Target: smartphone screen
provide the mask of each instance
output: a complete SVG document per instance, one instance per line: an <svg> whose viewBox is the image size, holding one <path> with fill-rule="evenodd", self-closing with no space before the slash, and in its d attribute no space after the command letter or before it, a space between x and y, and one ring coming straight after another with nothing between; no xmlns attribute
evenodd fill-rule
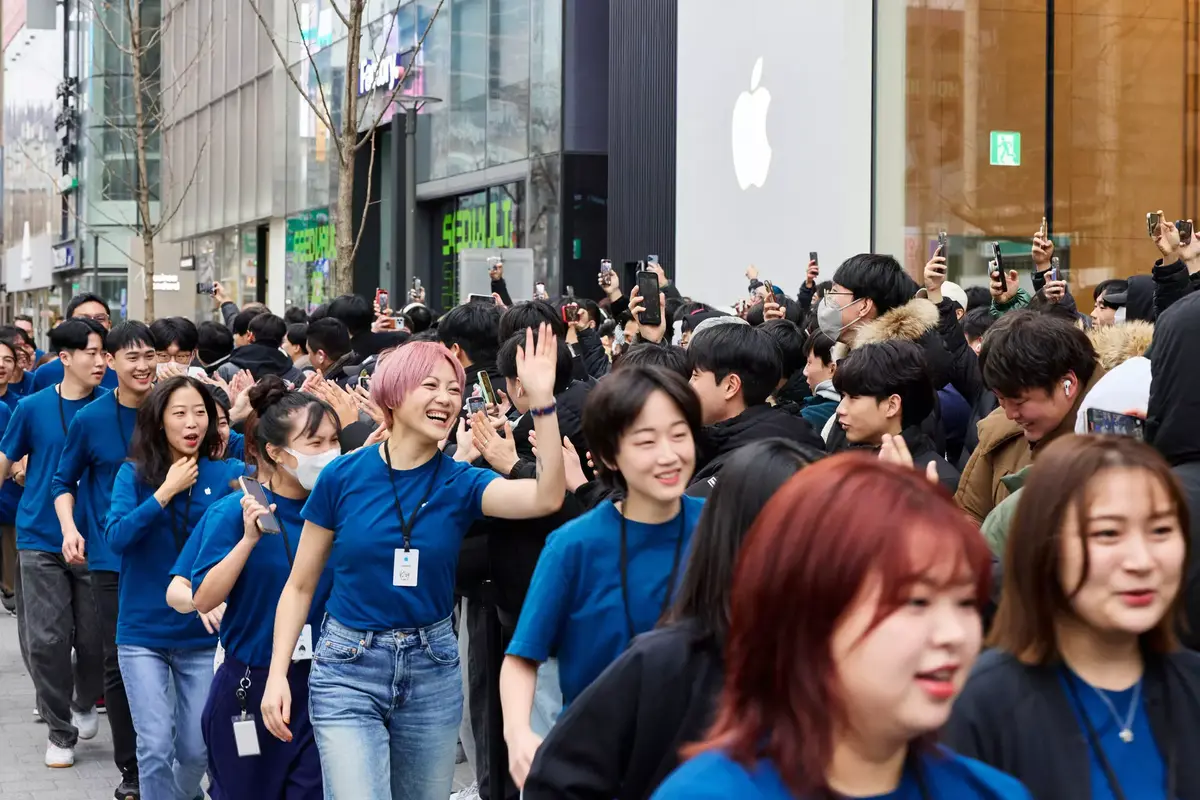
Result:
<svg viewBox="0 0 1200 800"><path fill-rule="evenodd" d="M809 251L809 262L813 264L818 264L818 251Z"/></svg>
<svg viewBox="0 0 1200 800"><path fill-rule="evenodd" d="M1092 408L1088 408L1087 413L1087 429L1089 433L1130 436L1139 440L1144 439L1144 420L1134 416Z"/></svg>
<svg viewBox="0 0 1200 800"><path fill-rule="evenodd" d="M473 416L480 411L484 411L486 406L484 398L472 396L468 398L466 404L468 415Z"/></svg>
<svg viewBox="0 0 1200 800"><path fill-rule="evenodd" d="M1001 248L999 242L993 242L991 245L993 257L995 264L992 275L1001 284L1001 290L1007 292L1009 287L1003 264Z"/></svg>
<svg viewBox="0 0 1200 800"><path fill-rule="evenodd" d="M1158 226L1160 223L1161 218L1159 214L1155 212L1149 212L1147 215L1147 222L1148 234L1152 239L1155 237Z"/></svg>
<svg viewBox="0 0 1200 800"><path fill-rule="evenodd" d="M1180 220L1176 222L1176 227L1179 233L1181 245L1185 246L1191 243L1193 236L1193 226L1192 222L1185 220Z"/></svg>
<svg viewBox="0 0 1200 800"><path fill-rule="evenodd" d="M643 299L644 304L640 317L640 322L647 325L656 326L662 323L661 310L659 299L659 283L657 273L647 270L640 270L637 274L637 285L639 294Z"/></svg>
<svg viewBox="0 0 1200 800"><path fill-rule="evenodd" d="M601 261L600 270L602 274L612 273L612 264L611 260L605 259Z"/></svg>
<svg viewBox="0 0 1200 800"><path fill-rule="evenodd" d="M486 371L479 371L477 374L477 381L480 387L481 395L487 405L495 405L497 400L490 378Z"/></svg>
<svg viewBox="0 0 1200 800"><path fill-rule="evenodd" d="M1059 274L1059 269L1060 263L1059 258L1056 256L1051 258L1051 266L1049 272L1049 280L1056 281L1060 280Z"/></svg>
<svg viewBox="0 0 1200 800"><path fill-rule="evenodd" d="M212 283L202 283L198 282L196 285L196 290L197 294L212 295L214 292Z"/></svg>
<svg viewBox="0 0 1200 800"><path fill-rule="evenodd" d="M948 254L948 235L946 231L940 231L938 235L938 247L936 255L944 257Z"/></svg>
<svg viewBox="0 0 1200 800"><path fill-rule="evenodd" d="M244 492L265 508L270 508L270 503L261 484L254 480L244 476L238 479ZM283 532L280 523L274 514L270 512L258 518L257 524L262 533L277 534Z"/></svg>
<svg viewBox="0 0 1200 800"><path fill-rule="evenodd" d="M377 288L375 299L375 301L381 311L390 307L389 298L389 294L387 290L381 288Z"/></svg>

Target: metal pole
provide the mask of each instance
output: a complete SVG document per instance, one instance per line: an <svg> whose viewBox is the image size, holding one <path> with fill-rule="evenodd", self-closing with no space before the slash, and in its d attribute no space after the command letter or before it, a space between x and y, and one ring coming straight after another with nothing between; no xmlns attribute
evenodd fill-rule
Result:
<svg viewBox="0 0 1200 800"><path fill-rule="evenodd" d="M405 255L403 268L404 284L401 288L406 305L408 292L412 287L413 278L416 277L416 150L417 104L414 103L406 108L405 113Z"/></svg>
<svg viewBox="0 0 1200 800"><path fill-rule="evenodd" d="M100 238L98 234L93 234L93 284L92 291L100 296L100 269L99 250Z"/></svg>

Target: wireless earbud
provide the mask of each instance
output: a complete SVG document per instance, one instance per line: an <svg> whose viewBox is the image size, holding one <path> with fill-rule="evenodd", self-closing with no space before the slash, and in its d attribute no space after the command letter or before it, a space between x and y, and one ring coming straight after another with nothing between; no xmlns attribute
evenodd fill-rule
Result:
<svg viewBox="0 0 1200 800"><path fill-rule="evenodd" d="M1063 386L1065 394L1068 396L1070 395L1072 385L1071 381L1067 380L1068 381L1064 381Z"/></svg>

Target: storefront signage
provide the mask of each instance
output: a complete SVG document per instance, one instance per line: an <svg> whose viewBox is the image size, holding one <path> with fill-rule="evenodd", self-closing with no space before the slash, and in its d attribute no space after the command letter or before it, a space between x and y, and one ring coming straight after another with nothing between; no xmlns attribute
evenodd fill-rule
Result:
<svg viewBox="0 0 1200 800"><path fill-rule="evenodd" d="M478 207L462 208L444 214L442 223L443 245L443 257L465 249L496 248L509 248L515 246L514 229L513 200L507 197Z"/></svg>
<svg viewBox="0 0 1200 800"><path fill-rule="evenodd" d="M190 255L189 256L181 257L179 267L182 270L195 270L195 257Z"/></svg>
<svg viewBox="0 0 1200 800"><path fill-rule="evenodd" d="M298 263L309 263L324 259L336 259L336 248L334 227L330 220L327 208L304 214L287 220L287 250Z"/></svg>
<svg viewBox="0 0 1200 800"><path fill-rule="evenodd" d="M176 274L167 274L155 273L153 276L153 287L154 291L171 291L176 292L180 291L180 277Z"/></svg>
<svg viewBox="0 0 1200 800"><path fill-rule="evenodd" d="M362 96L374 90L382 88L391 91L403 80L405 72L404 60L410 51L384 55L379 62L366 58L361 61L359 66L358 95Z"/></svg>
<svg viewBox="0 0 1200 800"><path fill-rule="evenodd" d="M68 241L53 246L53 270L56 272L74 269L76 261L74 245L74 241Z"/></svg>

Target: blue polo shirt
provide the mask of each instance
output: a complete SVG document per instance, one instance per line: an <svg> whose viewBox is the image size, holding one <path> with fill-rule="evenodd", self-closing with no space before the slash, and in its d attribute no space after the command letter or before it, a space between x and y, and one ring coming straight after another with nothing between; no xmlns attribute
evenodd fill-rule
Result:
<svg viewBox="0 0 1200 800"><path fill-rule="evenodd" d="M275 615L279 600L291 570L290 554L294 561L304 521L301 515L305 501L280 497L267 490L269 498L276 506L275 516L280 520L283 533L278 535L265 534L260 537L229 594L221 629L221 641L229 655L247 665L255 667L269 667L272 654ZM198 590L210 571L229 555L243 538L244 528L241 505L242 492L236 492L216 503L205 516L196 534L203 534L191 577L193 592ZM307 621L312 627L314 643L319 631L333 582L333 566L328 562L314 594Z"/></svg>
<svg viewBox="0 0 1200 800"><path fill-rule="evenodd" d="M103 533L117 471L127 458L136 420L137 410L119 405L116 392L109 392L81 410L71 422L58 466L52 481L51 496L55 499L64 494L74 494L76 499L77 519L82 515L80 530L87 542L87 559L89 569L118 572L121 562L108 548Z"/></svg>
<svg viewBox="0 0 1200 800"><path fill-rule="evenodd" d="M33 374L33 391L38 392L45 388L56 384L62 381L64 374L64 369L61 360L57 359L46 363L36 369ZM115 390L118 385L118 379L114 370L107 369L99 386L110 391Z"/></svg>
<svg viewBox="0 0 1200 800"><path fill-rule="evenodd" d="M14 480L8 477L0 491L0 524L14 526L19 503L22 495L22 487ZM0 403L0 439L7 429L13 413L13 407L5 403Z"/></svg>
<svg viewBox="0 0 1200 800"><path fill-rule="evenodd" d="M625 651L632 636L651 630L658 621L665 597L676 589L667 585L680 535L680 562L675 581L676 587L684 572L691 536L703 508L703 499L683 496L680 516L659 525L626 521L629 608L635 629L630 633L622 598L619 537L622 516L613 503L607 501L551 533L541 553L507 654L541 662L557 654L564 708L572 702L606 667Z"/></svg>
<svg viewBox="0 0 1200 800"><path fill-rule="evenodd" d="M1139 691L1131 729L1134 737L1128 744L1119 738L1121 727L1098 692L1103 691L1122 718L1131 710L1135 697L1135 687L1120 691L1098 690L1070 671L1065 670L1060 675L1069 701L1078 721L1081 736L1086 736L1082 715L1087 714L1104 754L1126 798L1164 798L1166 793L1166 766L1151 729L1143 695ZM1113 800L1115 796L1097 753L1089 744L1090 790L1086 797L1092 800Z"/></svg>
<svg viewBox="0 0 1200 800"><path fill-rule="evenodd" d="M748 769L719 751L708 751L680 765L654 792L651 800L726 800L731 797L740 800L791 800L795 797L784 783L776 766L768 760L760 760L753 769ZM942 747L935 752L919 757L919 768L928 791L924 797L971 800L1032 800L1029 791L1016 779L985 764L956 754ZM910 767L897 789L884 795L875 795L869 800L924 800L918 782Z"/></svg>
<svg viewBox="0 0 1200 800"><path fill-rule="evenodd" d="M201 649L215 646L216 638L205 630L197 614L181 615L167 605L165 597L173 569L205 513L214 503L232 492L234 483L245 469L240 461L213 461L202 457L198 462L199 476L191 491L178 493L164 509L153 496L154 489L139 478L133 462L124 463L117 471L104 535L111 550L120 560L119 610L116 638L117 644L157 648Z"/></svg>
<svg viewBox="0 0 1200 800"><path fill-rule="evenodd" d="M342 625L357 631L385 631L425 626L446 619L453 611L455 576L461 542L471 524L482 516L482 495L492 480L501 478L495 472L462 464L439 452L429 461L413 470L392 470L401 508L407 520L428 491L428 500L419 512L411 534L411 547L419 551L417 587L393 585L395 551L403 548L403 537L388 472L379 447L368 447L338 458L323 470L302 512L305 520L333 532L334 581L326 611Z"/></svg>
<svg viewBox="0 0 1200 800"><path fill-rule="evenodd" d="M0 442L0 451L13 463L28 455L25 488L20 501L16 520L18 549L58 553L62 550L62 531L52 503L51 487L70 425L76 414L106 391L98 388L89 396L79 400L63 400L53 385L20 401ZM76 524L82 528L82 512L77 507L75 515Z"/></svg>

